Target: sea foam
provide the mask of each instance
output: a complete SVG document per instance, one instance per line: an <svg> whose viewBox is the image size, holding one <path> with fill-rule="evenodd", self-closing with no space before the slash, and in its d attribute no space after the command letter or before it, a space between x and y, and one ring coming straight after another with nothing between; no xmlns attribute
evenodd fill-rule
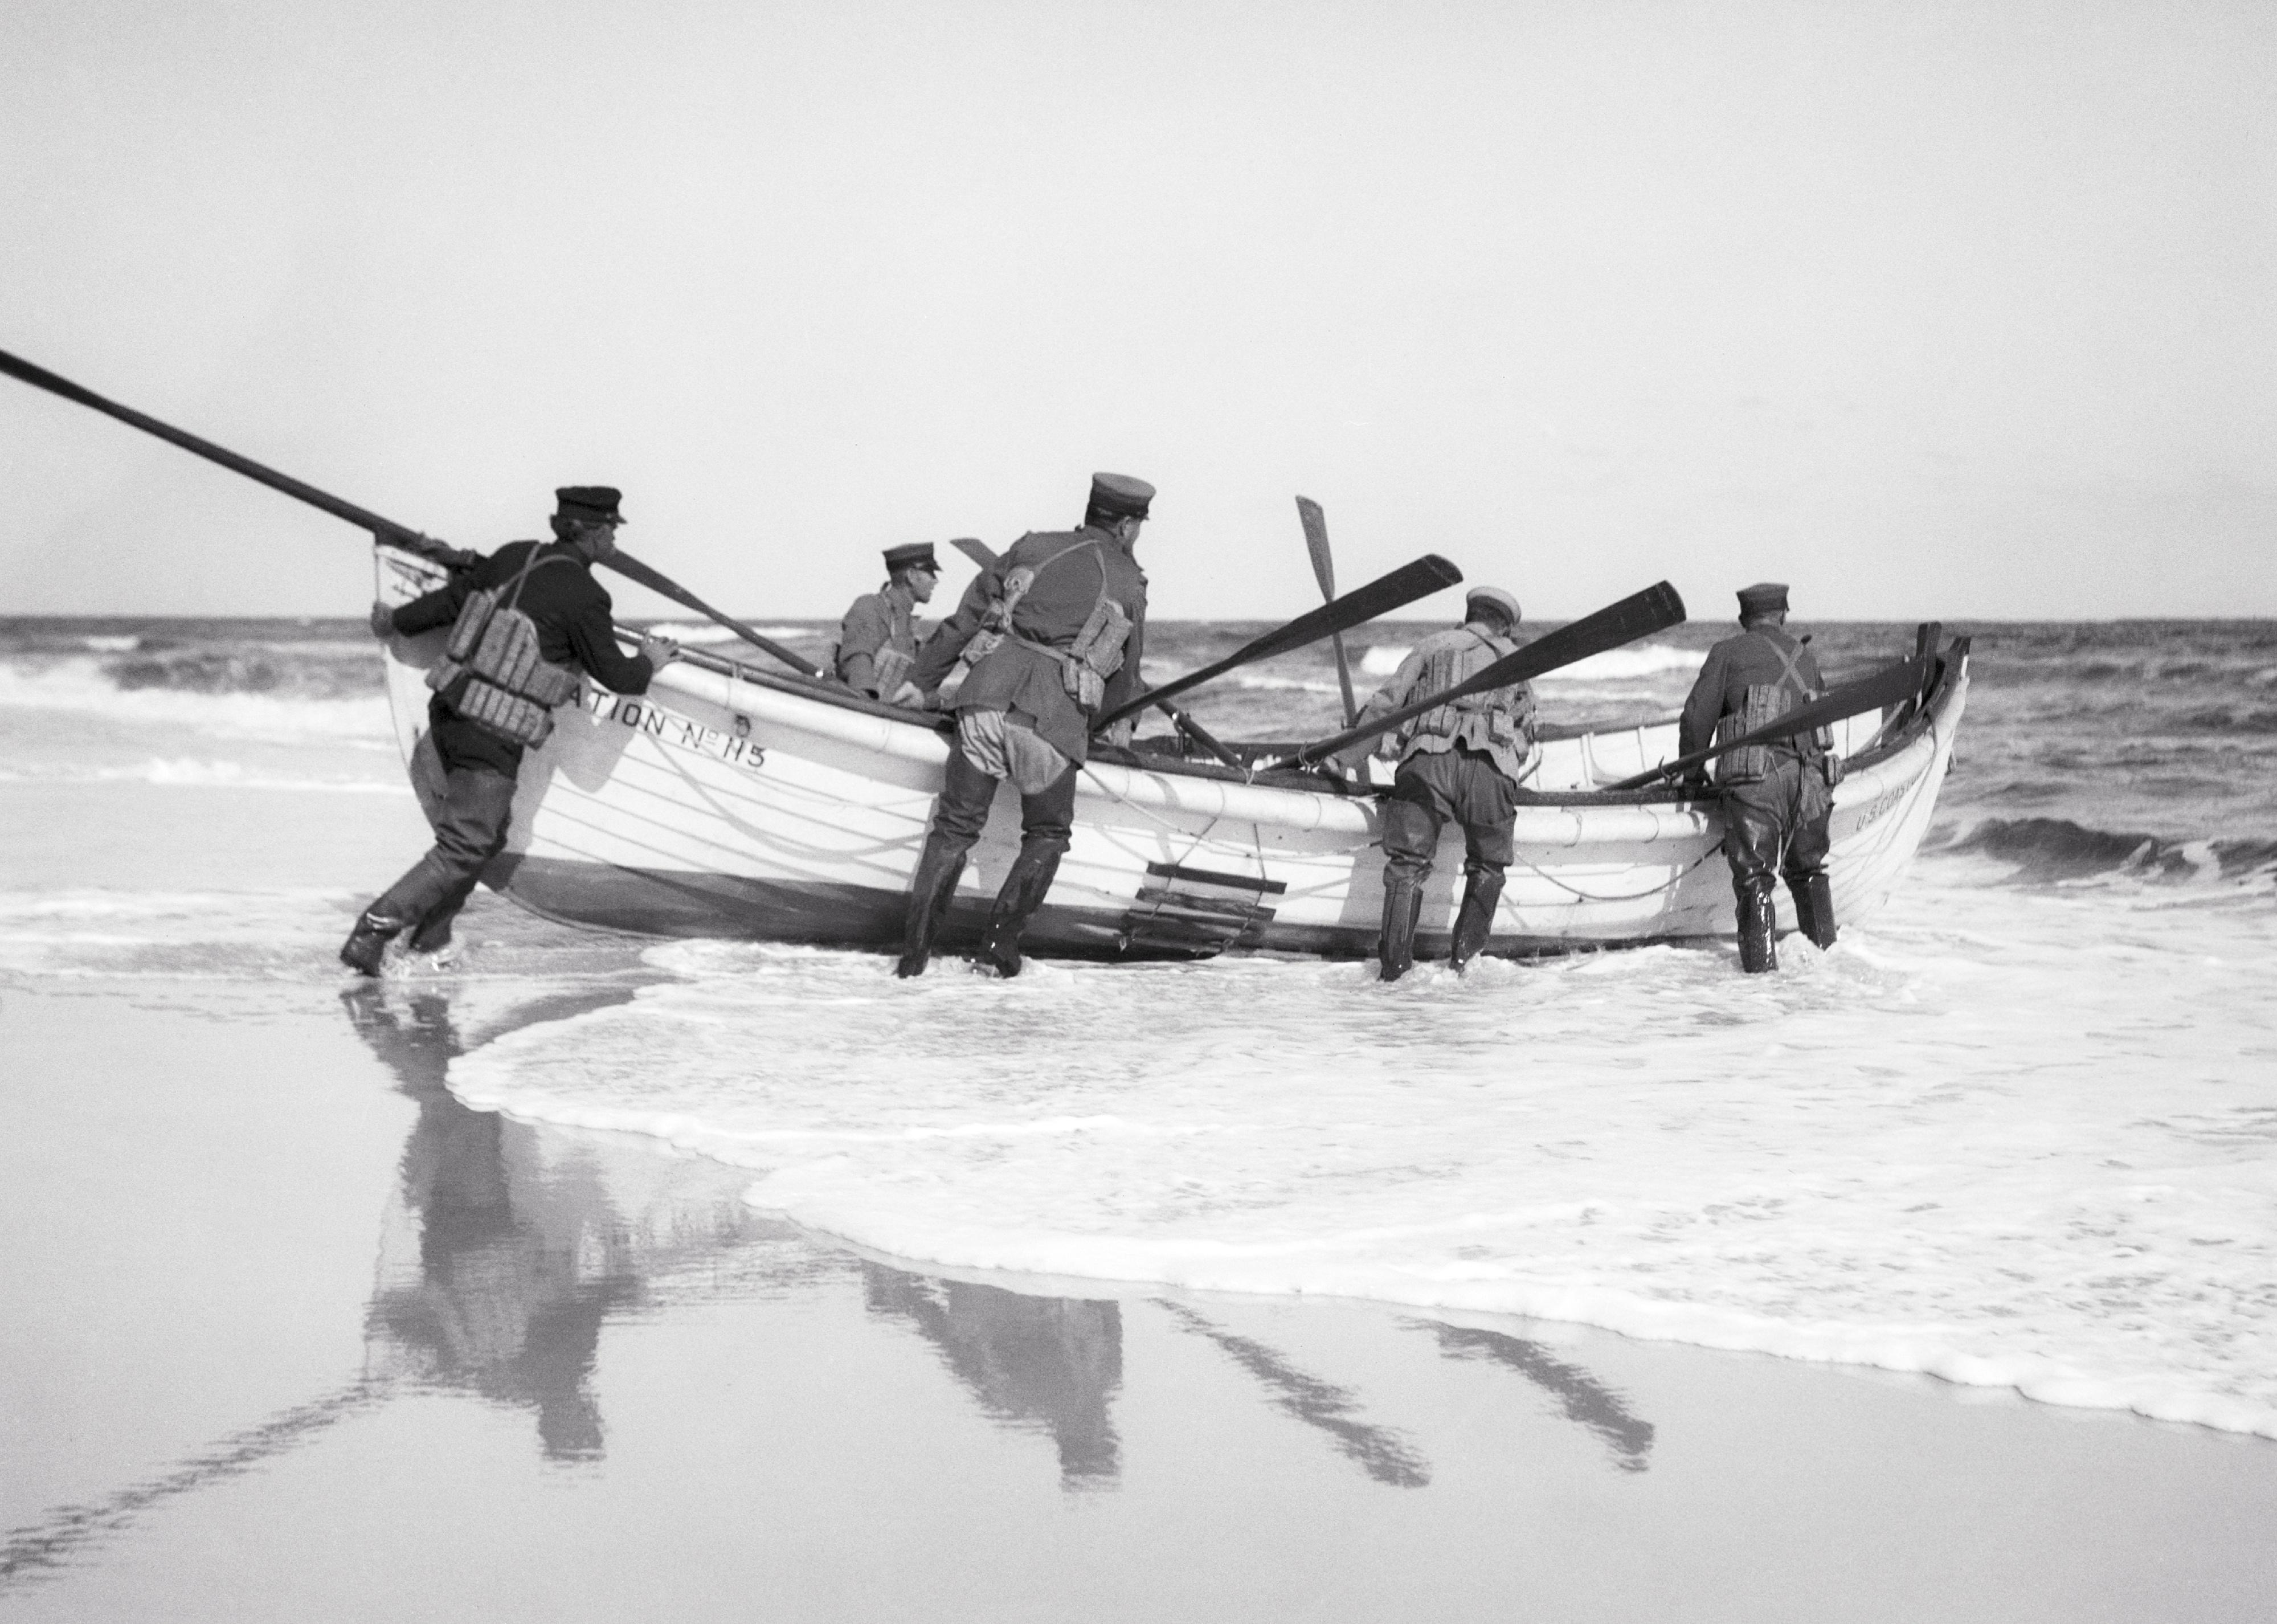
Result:
<svg viewBox="0 0 2277 1624"><path fill-rule="evenodd" d="M884 1251L940 1262L1252 1292L1328 1293L1587 1322L1640 1336L1882 1367L2277 1437L2277 1081L2260 1063L2259 982L2277 932L2265 908L2129 908L2119 898L1988 887L1997 866L1959 857L1826 956L1793 942L1779 976L1740 982L1726 951L1661 949L1420 974L1387 988L1359 966L1257 961L1111 968L1043 965L1009 984L943 971L902 984L873 956L697 943L651 949L651 964L675 976L625 1006L514 1033L457 1063L452 1082L470 1102L553 1122L641 1132L754 1170L753 1202Z"/></svg>

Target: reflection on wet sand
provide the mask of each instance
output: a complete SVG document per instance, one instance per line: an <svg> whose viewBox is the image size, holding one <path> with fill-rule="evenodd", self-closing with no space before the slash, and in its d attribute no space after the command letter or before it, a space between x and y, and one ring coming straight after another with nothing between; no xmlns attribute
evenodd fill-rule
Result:
<svg viewBox="0 0 2277 1624"><path fill-rule="evenodd" d="M939 1349L946 1364L992 1418L1017 1428L1047 1430L1057 1446L1063 1487L1111 1487L1119 1468L1119 1443L1108 1410L1122 1377L1121 1318L1116 1302L1029 1296L987 1285L925 1277L865 1262L862 1267L865 1304L872 1314L906 1319Z"/></svg>
<svg viewBox="0 0 2277 1624"><path fill-rule="evenodd" d="M1298 1369L1275 1349L1222 1328L1186 1305L1159 1298L1154 1302L1184 1330L1214 1342L1268 1389L1276 1407L1331 1437L1339 1451L1359 1464L1369 1476L1391 1487L1413 1488L1427 1487L1432 1477L1429 1464L1398 1432L1352 1419L1360 1402L1352 1392Z"/></svg>
<svg viewBox="0 0 2277 1624"><path fill-rule="evenodd" d="M742 1174L669 1155L614 1154L603 1138L535 1128L462 1105L446 1086L453 1059L506 1033L629 999L623 985L553 992L481 1015L456 1010L447 991L374 983L340 995L348 1020L418 1109L387 1199L377 1277L366 1313L366 1370L356 1380L224 1438L145 1480L96 1501L59 1507L0 1538L0 1588L62 1572L73 1553L122 1530L160 1503L240 1475L408 1389L457 1391L533 1413L542 1455L566 1463L599 1458L606 1431L590 1385L602 1327L613 1317L730 1297L811 1295L837 1290L858 1274L870 1315L913 1326L988 1419L1012 1430L1050 1434L1065 1489L1113 1487L1121 1468L1121 1443L1111 1412L1123 1380L1122 1312L1117 1301L1030 1295L1001 1287L929 1277L856 1258L788 1225L758 1217L739 1198ZM1377 1483L1412 1490L1430 1484L1431 1464L1401 1432L1358 1420L1361 1399L1183 1302L1152 1300L1182 1331L1209 1340L1260 1384L1271 1406L1320 1431ZM1529 1341L1492 1331L1410 1319L1409 1328L1431 1330L1447 1357L1494 1361L1557 1396L1566 1416L1603 1438L1622 1471L1643 1471L1655 1434L1610 1389Z"/></svg>
<svg viewBox="0 0 2277 1624"><path fill-rule="evenodd" d="M550 1460L598 1457L604 1428L587 1386L604 1320L639 1300L644 1263L591 1163L550 1165L534 1129L461 1105L444 1086L449 1062L466 1048L440 993L415 994L399 1006L376 986L342 995L350 1020L420 1110L401 1159L399 1186L383 1242L380 1276L368 1314L368 1374L470 1391L493 1402L534 1408L542 1450ZM515 1025L579 1013L630 996L615 989L518 1010ZM727 1246L740 1238L731 1230L717 1238Z"/></svg>
<svg viewBox="0 0 2277 1624"><path fill-rule="evenodd" d="M1558 1399L1566 1416L1597 1434L1611 1447L1618 1470L1645 1472L1655 1434L1654 1425L1629 1414L1621 1398L1578 1368L1551 1356L1540 1344L1490 1330L1436 1322L1405 1321L1409 1329L1431 1330L1449 1358L1485 1360L1514 1369Z"/></svg>

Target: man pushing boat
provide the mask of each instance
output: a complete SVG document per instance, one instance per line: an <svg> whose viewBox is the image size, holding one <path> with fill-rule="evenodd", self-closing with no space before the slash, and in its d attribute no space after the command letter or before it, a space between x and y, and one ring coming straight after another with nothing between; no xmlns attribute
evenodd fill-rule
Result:
<svg viewBox="0 0 2277 1624"><path fill-rule="evenodd" d="M1783 877L1793 896L1801 931L1822 949L1834 945L1837 929L1827 867L1833 787L1840 770L1826 729L1815 728L1726 751L1716 766L1726 833L1724 844L1735 892L1741 969L1754 974L1776 969L1774 875ZM1785 629L1788 589L1784 583L1761 583L1738 591L1741 632L1712 646L1684 706L1679 730L1679 756L1755 733L1826 692L1814 653Z"/></svg>
<svg viewBox="0 0 2277 1624"><path fill-rule="evenodd" d="M1416 716L1384 739L1399 763L1383 815L1383 912L1379 952L1381 980L1396 980L1411 968L1422 897L1444 825L1451 818L1463 829L1466 842L1465 891L1452 934L1451 964L1458 972L1486 945L1512 856L1519 788L1534 767L1536 705L1530 683L1520 682L1461 696ZM1428 637L1405 658L1395 675L1359 713L1361 724L1459 686L1519 650L1513 636L1522 618L1519 601L1507 591L1482 584L1467 591L1463 624Z"/></svg>
<svg viewBox="0 0 2277 1624"><path fill-rule="evenodd" d="M967 590L956 611L925 644L908 679L930 699L970 644L983 647L953 701L958 732L912 885L897 976L922 974L971 849L985 827L998 783L1009 781L1022 796L1022 847L994 901L984 934L981 960L1006 978L1019 974L1024 928L1045 899L1072 835L1077 770L1086 759L1093 719L1138 694L1147 582L1131 553L1155 491L1143 480L1103 472L1094 476L1083 524L1072 532L1029 532L988 566Z"/></svg>
<svg viewBox="0 0 2277 1624"><path fill-rule="evenodd" d="M362 975L377 975L388 942L407 930L415 952L438 952L449 944L453 923L488 862L506 843L519 766L525 748L544 743L552 729L552 709L577 694L581 669L616 693L644 694L654 672L677 656L676 646L666 639L643 636L637 654L623 654L613 629L611 597L591 576L590 565L614 553L621 493L611 487L575 486L558 489L552 542L516 541L453 576L446 585L393 609L376 602L369 615L373 632L382 638L453 626L444 659L430 670L429 734L444 779L438 797L422 796L437 838L428 853L362 913L339 957Z"/></svg>

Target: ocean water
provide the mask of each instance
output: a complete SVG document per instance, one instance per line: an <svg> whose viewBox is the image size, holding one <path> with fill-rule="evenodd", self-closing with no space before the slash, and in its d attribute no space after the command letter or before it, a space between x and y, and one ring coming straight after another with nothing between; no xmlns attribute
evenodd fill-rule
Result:
<svg viewBox="0 0 2277 1624"><path fill-rule="evenodd" d="M874 955L584 935L480 899L456 966L399 969L440 989L621 980L632 997L489 1038L452 1063L454 1093L533 1122L630 1131L749 1171L752 1203L876 1250L928 1263L1276 1293L1317 1293L1576 1321L1644 1337L1891 1369L2277 1438L2277 624L2132 623L1974 626L1972 700L1929 845L1898 898L1825 954L1790 942L1778 975L1743 981L1726 947L1649 949L1420 974L1386 988L1357 965L1253 960L1129 967L1044 964L1011 984L945 971L902 985ZM390 734L375 648L357 622L0 620L0 795L12 835L0 860L0 986L142 977L238 1017L262 987L329 983L347 920L424 842ZM1719 626L1694 624L1552 676L1539 690L1550 722L1629 722L1672 712ZM1324 648L1279 660L1197 695L1203 722L1230 736L1305 737L1338 724L1337 679ZM1255 625L1150 627L1149 672L1159 679L1238 647ZM1911 626L1829 625L1815 644L1837 680L1910 649ZM1348 640L1359 683L1379 682L1428 624L1376 626ZM795 623L764 629L815 650L830 628Z"/></svg>

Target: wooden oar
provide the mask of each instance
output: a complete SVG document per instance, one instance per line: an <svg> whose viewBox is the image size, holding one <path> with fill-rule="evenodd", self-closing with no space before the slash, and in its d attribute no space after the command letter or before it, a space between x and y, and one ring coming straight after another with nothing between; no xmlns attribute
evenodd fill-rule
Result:
<svg viewBox="0 0 2277 1624"><path fill-rule="evenodd" d="M1419 715L1470 694L1532 680L1541 675L1682 622L1687 616L1683 603L1672 585L1664 581L1547 635L1491 664L1459 684L1324 739L1303 745L1294 755L1258 766L1292 765L1309 766L1390 730Z"/></svg>
<svg viewBox="0 0 2277 1624"><path fill-rule="evenodd" d="M1242 759L1183 710L1163 699L1155 704L1181 732L1216 758L1222 764L1236 770L1246 770ZM996 553L975 538L956 538L949 544L985 571L997 562Z"/></svg>
<svg viewBox="0 0 2277 1624"><path fill-rule="evenodd" d="M1920 690L1926 676L1926 664L1922 660L1907 660L1834 690L1764 726L1726 743L1681 755L1648 772L1605 787L1613 791L1633 790L1679 776L1731 751L1786 738L1861 713L1905 702Z"/></svg>
<svg viewBox="0 0 2277 1624"><path fill-rule="evenodd" d="M1142 709L1250 663L1299 648L1404 606L1463 579L1458 567L1442 556L1428 554L1367 584L1257 638L1225 658L1131 700L1093 721L1094 730L1103 728Z"/></svg>
<svg viewBox="0 0 2277 1624"><path fill-rule="evenodd" d="M0 352L0 371L27 384L111 416L328 513L396 545L440 563L458 567L472 561L475 555L453 547L132 408L110 400L62 377L4 352Z"/></svg>
<svg viewBox="0 0 2277 1624"><path fill-rule="evenodd" d="M598 562L704 616L807 676L819 679L827 678L828 673L779 643L766 637L748 626L714 608L662 574L619 549Z"/></svg>
<svg viewBox="0 0 2277 1624"><path fill-rule="evenodd" d="M446 566L463 568L479 556L452 546L153 417L109 400L10 354L0 352L0 373L111 416L345 521L392 545ZM620 550L599 562L713 621L807 675L819 677L826 675L811 662L717 611L654 569Z"/></svg>
<svg viewBox="0 0 2277 1624"><path fill-rule="evenodd" d="M1322 510L1318 503L1299 494L1295 499L1311 561L1325 601L1335 599L1333 562ZM1331 637L1343 702L1345 724L1349 727L1357 721L1358 707L1346 652L1340 630Z"/></svg>

